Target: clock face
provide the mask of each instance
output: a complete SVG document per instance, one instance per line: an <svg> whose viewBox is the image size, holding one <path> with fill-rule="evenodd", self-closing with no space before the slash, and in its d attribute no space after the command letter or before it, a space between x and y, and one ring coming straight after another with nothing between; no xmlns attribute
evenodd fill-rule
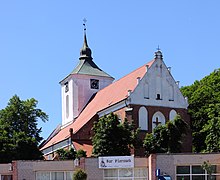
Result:
<svg viewBox="0 0 220 180"><path fill-rule="evenodd" d="M99 89L99 80L93 79L91 79L90 82L91 89Z"/></svg>

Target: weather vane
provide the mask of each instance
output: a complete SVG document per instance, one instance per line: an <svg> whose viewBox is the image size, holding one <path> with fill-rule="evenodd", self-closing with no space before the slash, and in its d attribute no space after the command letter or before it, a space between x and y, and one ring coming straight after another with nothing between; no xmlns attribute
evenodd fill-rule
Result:
<svg viewBox="0 0 220 180"><path fill-rule="evenodd" d="M85 17L83 20L84 24L83 22L84 30L85 32L86 30L86 23L87 21Z"/></svg>

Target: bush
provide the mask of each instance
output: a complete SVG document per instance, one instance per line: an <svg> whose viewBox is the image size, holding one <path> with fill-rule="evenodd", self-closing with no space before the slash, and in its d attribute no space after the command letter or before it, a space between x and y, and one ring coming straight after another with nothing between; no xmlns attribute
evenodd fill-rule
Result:
<svg viewBox="0 0 220 180"><path fill-rule="evenodd" d="M78 169L74 172L73 176L73 180L86 180L87 179L87 175L85 171L81 169Z"/></svg>

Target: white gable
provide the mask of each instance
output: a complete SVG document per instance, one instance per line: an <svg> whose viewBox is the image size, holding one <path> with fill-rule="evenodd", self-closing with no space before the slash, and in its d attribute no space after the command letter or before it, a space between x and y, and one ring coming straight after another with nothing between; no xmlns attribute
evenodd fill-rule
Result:
<svg viewBox="0 0 220 180"><path fill-rule="evenodd" d="M185 99L181 93L177 84L173 78L170 72L165 64L162 59L158 58L157 58L150 68L149 68L144 76L139 82L139 83L133 92L131 93L130 98L130 104L136 104L150 106L158 106L176 108L182 108L186 109L188 105L187 101Z"/></svg>

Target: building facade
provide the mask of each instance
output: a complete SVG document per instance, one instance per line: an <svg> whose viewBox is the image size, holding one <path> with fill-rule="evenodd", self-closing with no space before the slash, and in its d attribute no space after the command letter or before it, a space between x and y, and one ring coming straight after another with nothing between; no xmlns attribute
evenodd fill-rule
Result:
<svg viewBox="0 0 220 180"><path fill-rule="evenodd" d="M127 157L105 157L104 162L111 163L112 160L120 162L120 164L104 164L107 166L101 166L102 158L83 158L78 161L69 160L67 161L15 161L10 164L0 164L0 180L23 180L72 180L74 171L80 168L84 170L87 174L87 180L92 180L154 180L158 179L157 175L164 176L168 179L177 180L209 180L211 175L213 180L220 180L220 154L198 154L186 153L184 154L153 154L147 158L148 157L138 158L133 156ZM204 167L204 163L206 163L210 166L212 170L210 174Z"/></svg>
<svg viewBox="0 0 220 180"><path fill-rule="evenodd" d="M188 105L187 98L184 98L179 89L179 82L175 81L171 73L171 68L168 68L164 62L162 52L159 50L155 52L155 56L152 60L118 80L114 81L114 78L99 68L95 63L92 57L92 52L87 43L86 32L84 32L84 39L83 46L80 52L79 63L68 76L61 81L62 103L62 125L57 127L50 135L41 148L44 154L46 159L50 160L54 158L54 153L57 149L72 147L77 150L80 149L87 151L87 156L91 156L92 148L91 136L93 135L92 129L93 123L103 116L112 112L117 114L122 121L126 118L130 121L134 121L136 127L141 129L140 135L143 140L147 132L151 132L159 124L165 124L168 120L173 120L178 113L186 123L190 124L190 119L187 110ZM191 132L189 131L184 141L183 152L191 152ZM134 154L140 156L144 156L144 149L135 149Z"/></svg>

